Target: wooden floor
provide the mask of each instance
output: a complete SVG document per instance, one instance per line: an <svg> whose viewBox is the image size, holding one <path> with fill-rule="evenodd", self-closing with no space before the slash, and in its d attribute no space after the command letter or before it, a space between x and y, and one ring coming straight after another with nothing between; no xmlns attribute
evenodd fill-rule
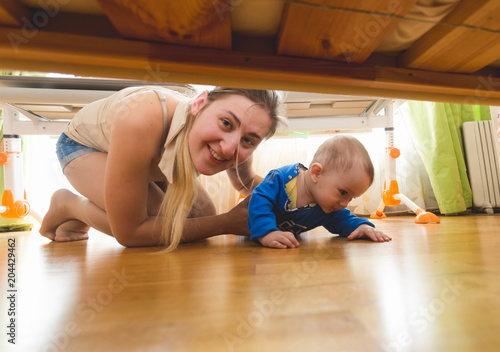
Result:
<svg viewBox="0 0 500 352"><path fill-rule="evenodd" d="M155 248L124 248L105 235L93 233L88 241L69 243L51 243L36 232L0 233L1 284L1 351L334 351L500 351L500 215L441 217L442 224L415 225L411 216L402 216L376 221L376 225L394 238L392 242L379 244L367 241L350 242L318 230L304 236L298 249L283 250L262 248L250 241L232 236L222 236L198 243L183 245L174 253L166 254ZM15 238L15 292L9 292L8 244ZM15 346L9 343L9 332L15 334ZM15 312L15 323L10 322L9 312Z"/></svg>

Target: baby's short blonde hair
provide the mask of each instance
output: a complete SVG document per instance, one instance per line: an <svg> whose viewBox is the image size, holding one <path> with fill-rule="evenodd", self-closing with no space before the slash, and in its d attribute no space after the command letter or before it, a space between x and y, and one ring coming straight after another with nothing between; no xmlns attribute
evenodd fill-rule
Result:
<svg viewBox="0 0 500 352"><path fill-rule="evenodd" d="M370 179L370 186L373 182L374 178L374 168L372 162L366 149L362 143L354 137L346 135L337 135L328 139L320 145L313 158L311 165L316 162L321 164L326 169L334 169L338 171L345 172L349 171L356 163L361 163Z"/></svg>

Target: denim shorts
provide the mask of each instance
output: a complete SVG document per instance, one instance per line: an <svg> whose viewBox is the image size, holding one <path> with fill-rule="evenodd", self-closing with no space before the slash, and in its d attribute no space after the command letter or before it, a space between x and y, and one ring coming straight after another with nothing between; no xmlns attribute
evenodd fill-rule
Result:
<svg viewBox="0 0 500 352"><path fill-rule="evenodd" d="M56 153L62 169L64 172L64 168L73 160L83 155L90 153L96 152L100 152L99 150L83 145L75 141L70 138L64 133L62 133L57 142L56 147Z"/></svg>

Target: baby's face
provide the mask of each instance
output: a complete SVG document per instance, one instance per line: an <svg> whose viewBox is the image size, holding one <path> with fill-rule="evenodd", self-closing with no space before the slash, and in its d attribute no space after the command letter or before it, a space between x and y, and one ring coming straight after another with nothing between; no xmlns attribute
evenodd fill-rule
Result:
<svg viewBox="0 0 500 352"><path fill-rule="evenodd" d="M356 163L351 169L346 172L338 172L335 170L325 170L319 175L318 180L314 187L313 195L317 203L325 213L329 213L333 211L337 211L345 208L352 199L361 196L370 187L370 178L360 163Z"/></svg>

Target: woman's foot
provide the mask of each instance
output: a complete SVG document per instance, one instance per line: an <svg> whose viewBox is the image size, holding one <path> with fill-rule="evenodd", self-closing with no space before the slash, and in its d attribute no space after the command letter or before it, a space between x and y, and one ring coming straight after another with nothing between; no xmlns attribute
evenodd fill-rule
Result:
<svg viewBox="0 0 500 352"><path fill-rule="evenodd" d="M67 213L66 208L71 207L71 203L79 200L79 197L68 190L64 189L56 191L52 197L49 209L42 222L40 230L41 235L55 241L71 241L88 239L88 231L90 227L81 221L71 218Z"/></svg>
<svg viewBox="0 0 500 352"><path fill-rule="evenodd" d="M88 235L88 231L91 228L84 223L78 220L73 219L66 222L62 224L57 228L55 238L52 240L62 242L83 240L87 240L89 236Z"/></svg>

